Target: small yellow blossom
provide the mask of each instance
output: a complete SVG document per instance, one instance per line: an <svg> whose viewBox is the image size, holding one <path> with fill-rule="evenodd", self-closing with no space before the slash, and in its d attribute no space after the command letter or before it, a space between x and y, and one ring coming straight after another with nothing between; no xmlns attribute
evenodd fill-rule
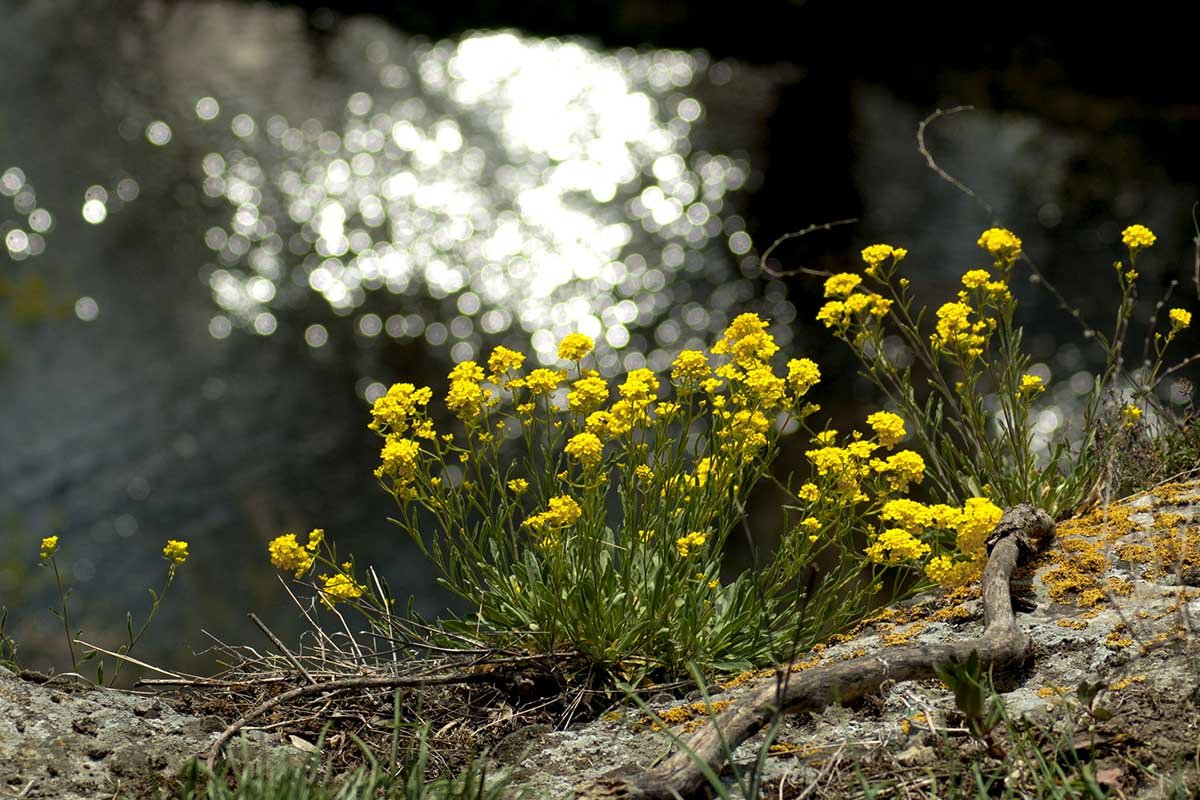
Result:
<svg viewBox="0 0 1200 800"><path fill-rule="evenodd" d="M799 524L800 528L811 534L819 532L822 526L820 521L817 518L809 516L802 520Z"/></svg>
<svg viewBox="0 0 1200 800"><path fill-rule="evenodd" d="M574 413L584 415L592 413L601 407L609 399L609 386L595 371L590 371L572 384L572 390L567 393L568 408Z"/></svg>
<svg viewBox="0 0 1200 800"><path fill-rule="evenodd" d="M695 385L710 378L711 370L707 358L703 352L694 350L683 350L676 357L672 365L671 378L675 383L685 386Z"/></svg>
<svg viewBox="0 0 1200 800"><path fill-rule="evenodd" d="M1023 398L1031 398L1045 390L1043 379L1039 376L1031 374L1025 374L1020 377L1019 392Z"/></svg>
<svg viewBox="0 0 1200 800"><path fill-rule="evenodd" d="M563 377L563 373L558 370L539 368L530 372L524 380L524 386L534 395L548 395L558 388Z"/></svg>
<svg viewBox="0 0 1200 800"><path fill-rule="evenodd" d="M550 498L547 510L535 514L527 518L523 524L538 533L569 527L577 522L582 515L582 509L572 497L565 495L561 495Z"/></svg>
<svg viewBox="0 0 1200 800"><path fill-rule="evenodd" d="M386 394L376 399L372 408L372 421L368 426L369 430L399 434L404 434L410 423L410 419L419 413L419 409L428 404L432 397L432 390L428 387L416 388L412 383L398 383L390 387Z"/></svg>
<svg viewBox="0 0 1200 800"><path fill-rule="evenodd" d="M525 493L529 487L528 481L522 478L516 478L508 481L507 484L508 489L515 495L519 496Z"/></svg>
<svg viewBox="0 0 1200 800"><path fill-rule="evenodd" d="M524 354L503 346L497 346L492 352L488 360L489 379L495 382L502 376L518 370L523 366L525 359Z"/></svg>
<svg viewBox="0 0 1200 800"><path fill-rule="evenodd" d="M636 467L634 471L635 478L641 483L645 484L651 482L654 477L654 472L648 465L642 464Z"/></svg>
<svg viewBox="0 0 1200 800"><path fill-rule="evenodd" d="M779 350L774 339L766 330L768 324L755 313L745 313L736 317L713 347L712 351L719 355L728 355L734 364L744 369L748 369L768 360Z"/></svg>
<svg viewBox="0 0 1200 800"><path fill-rule="evenodd" d="M893 413L884 411L879 411L868 416L866 422L875 431L880 445L890 448L900 441L906 434L903 418Z"/></svg>
<svg viewBox="0 0 1200 800"><path fill-rule="evenodd" d="M589 432L582 432L572 437L565 446L565 453L578 461L585 470L589 471L599 466L602 459L603 442L594 434Z"/></svg>
<svg viewBox="0 0 1200 800"><path fill-rule="evenodd" d="M365 591L365 587L357 582L343 570L332 576L324 575L319 576L324 585L320 591L322 602L331 608L336 601L346 601L362 597ZM344 564L342 569L349 570L349 564Z"/></svg>
<svg viewBox="0 0 1200 800"><path fill-rule="evenodd" d="M484 378L484 371L474 360L465 360L455 365L449 374L448 377L451 382L460 381L481 382Z"/></svg>
<svg viewBox="0 0 1200 800"><path fill-rule="evenodd" d="M1192 313L1182 308L1173 308L1168 312L1168 316L1171 326L1171 333L1174 334L1189 327L1192 320Z"/></svg>
<svg viewBox="0 0 1200 800"><path fill-rule="evenodd" d="M303 576L313 565L314 559L311 553L303 546L298 543L296 534L288 533L275 538L268 545L268 550L271 562L276 568L286 571L292 571L297 579Z"/></svg>
<svg viewBox="0 0 1200 800"><path fill-rule="evenodd" d="M581 333L571 333L564 338L559 346L557 355L559 359L578 361L582 359L594 350L594 341L589 337Z"/></svg>
<svg viewBox="0 0 1200 800"><path fill-rule="evenodd" d="M820 381L821 376L818 364L807 358L789 360L787 365L788 369L787 384L796 397L803 396L809 389Z"/></svg>
<svg viewBox="0 0 1200 800"><path fill-rule="evenodd" d="M691 532L685 536L677 539L675 545L677 551L680 557L688 557L694 549L698 549L704 545L707 539L705 534L701 532Z"/></svg>
<svg viewBox="0 0 1200 800"><path fill-rule="evenodd" d="M42 538L40 546L40 559L47 560L54 556L59 548L59 537L56 535Z"/></svg>
<svg viewBox="0 0 1200 800"><path fill-rule="evenodd" d="M1009 230L1001 228L990 228L982 233L977 242L978 246L990 253L995 260L997 266L1001 268L1007 268L1020 256L1022 248L1022 241Z"/></svg>
<svg viewBox="0 0 1200 800"><path fill-rule="evenodd" d="M797 494L800 499L809 502L817 502L820 498L820 492L818 487L812 483L805 483L800 489Z"/></svg>
<svg viewBox="0 0 1200 800"><path fill-rule="evenodd" d="M189 545L186 541L178 540L168 540L165 545L162 552L163 557L171 561L174 566L182 565L186 560L189 554L188 549Z"/></svg>
<svg viewBox="0 0 1200 800"><path fill-rule="evenodd" d="M880 268L886 260L891 259L893 265L897 264L908 254L904 248L895 248L886 244L875 244L863 249L860 255L868 267L863 271L869 276L878 278L880 274Z"/></svg>
<svg viewBox="0 0 1200 800"><path fill-rule="evenodd" d="M930 546L921 541L908 532L902 529L886 529L866 550L866 554L872 562L895 564L918 560L930 551Z"/></svg>
<svg viewBox="0 0 1200 800"><path fill-rule="evenodd" d="M1122 410L1122 416L1125 428L1131 428L1139 421L1143 414L1142 409L1133 404L1127 404Z"/></svg>
<svg viewBox="0 0 1200 800"><path fill-rule="evenodd" d="M962 277L962 284L968 289L976 289L984 286L990 281L990 275L986 270L980 269L976 269L966 272Z"/></svg>
<svg viewBox="0 0 1200 800"><path fill-rule="evenodd" d="M445 399L446 407L460 419L468 422L478 417L491 395L490 391L481 387L477 381L466 378L453 380ZM473 364L473 362L462 362L456 369L466 364Z"/></svg>
<svg viewBox="0 0 1200 800"><path fill-rule="evenodd" d="M376 477L381 478L388 476L394 479L403 486L411 483L415 477L420 453L420 444L414 440L397 438L389 436L380 452L381 464L374 472Z"/></svg>
<svg viewBox="0 0 1200 800"><path fill-rule="evenodd" d="M1151 246L1155 243L1156 239L1155 235L1150 229L1143 225L1139 224L1133 224L1122 231L1122 241L1131 252L1135 254L1141 250Z"/></svg>
<svg viewBox="0 0 1200 800"><path fill-rule="evenodd" d="M849 296L853 291L862 281L861 276L853 273L838 273L826 280L824 287L824 297L829 298L844 298Z"/></svg>

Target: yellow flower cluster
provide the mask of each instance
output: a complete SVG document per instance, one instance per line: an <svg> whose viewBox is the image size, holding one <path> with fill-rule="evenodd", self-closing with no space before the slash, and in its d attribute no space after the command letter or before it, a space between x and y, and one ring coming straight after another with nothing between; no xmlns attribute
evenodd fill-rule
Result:
<svg viewBox="0 0 1200 800"><path fill-rule="evenodd" d="M906 434L904 423L903 419L894 413L883 411L870 414L867 418L867 423L875 432L880 445L890 448L900 441Z"/></svg>
<svg viewBox="0 0 1200 800"><path fill-rule="evenodd" d="M528 481L522 478L508 480L507 486L512 493L519 496L525 493L529 487Z"/></svg>
<svg viewBox="0 0 1200 800"><path fill-rule="evenodd" d="M773 338L766 330L768 324L755 313L744 313L735 318L712 349L713 353L730 357L733 364L742 369L750 369L767 361L779 350Z"/></svg>
<svg viewBox="0 0 1200 800"><path fill-rule="evenodd" d="M904 248L896 248L886 244L875 244L863 249L860 255L868 267L863 271L870 277L879 279L885 276L881 268L889 259L893 267L897 264L908 254Z"/></svg>
<svg viewBox="0 0 1200 800"><path fill-rule="evenodd" d="M931 341L935 349L970 360L981 356L989 334L995 325L995 321L989 318L972 321L973 308L965 302L950 302L942 305L937 312L937 322L935 331L931 336Z"/></svg>
<svg viewBox="0 0 1200 800"><path fill-rule="evenodd" d="M1029 374L1025 374L1021 376L1018 389L1021 396L1025 398L1031 398L1041 393L1045 388L1043 380L1040 376Z"/></svg>
<svg viewBox="0 0 1200 800"><path fill-rule="evenodd" d="M523 526L530 528L539 538L539 544L543 547L548 547L557 542L556 535L558 531L574 525L582 515L582 509L574 498L567 495L561 495L550 498L547 509L529 517L523 522Z"/></svg>
<svg viewBox="0 0 1200 800"><path fill-rule="evenodd" d="M993 304L998 301L1011 300L1011 294L1006 283L1002 280L993 282L989 273L983 269L974 269L964 273L961 280L964 287L985 303ZM972 296L968 291L960 291L958 297L960 302L968 303Z"/></svg>
<svg viewBox="0 0 1200 800"><path fill-rule="evenodd" d="M388 436L380 453L381 463L374 471L375 476L379 478L386 476L393 478L399 488L408 488L415 479L421 450L419 443L414 440Z"/></svg>
<svg viewBox="0 0 1200 800"><path fill-rule="evenodd" d="M1152 246L1156 240L1156 236L1150 229L1143 225L1139 224L1133 224L1122 231L1122 241L1131 252L1135 254L1141 250Z"/></svg>
<svg viewBox="0 0 1200 800"><path fill-rule="evenodd" d="M707 358L703 352L694 350L682 350L672 363L671 380L682 389L689 388L693 389L701 383L711 377L711 369Z"/></svg>
<svg viewBox="0 0 1200 800"><path fill-rule="evenodd" d="M343 570L332 576L323 574L319 577L324 586L320 589L321 601L331 609L336 601L347 601L362 597L365 591L365 587L357 582L348 574L352 565L348 562L341 565Z"/></svg>
<svg viewBox="0 0 1200 800"><path fill-rule="evenodd" d="M955 554L936 556L925 565L925 575L947 588L958 585L979 575L986 557L985 546L987 537L1001 517L1002 511L987 498L975 497L968 499L961 508L940 504L928 505L905 498L890 500L883 505L879 515L884 529L867 548L867 556L875 562L895 564L919 560L930 552L930 546L923 541L933 530L955 531Z"/></svg>
<svg viewBox="0 0 1200 800"><path fill-rule="evenodd" d="M594 343L591 338L581 333L570 333L560 343L557 354L560 359L575 361L581 360L594 350Z"/></svg>
<svg viewBox="0 0 1200 800"><path fill-rule="evenodd" d="M518 370L524 365L525 355L521 353L502 346L497 346L492 352L488 360L489 380L502 386L502 388L507 388L506 383L502 384L503 378Z"/></svg>
<svg viewBox="0 0 1200 800"><path fill-rule="evenodd" d="M866 554L871 561L878 563L898 564L918 560L930 551L930 546L921 541L905 530L897 528L884 530L866 549Z"/></svg>
<svg viewBox="0 0 1200 800"><path fill-rule="evenodd" d="M292 571L297 579L310 570L315 560L313 555L319 547L324 537L324 529L314 529L308 535L308 542L302 546L298 543L296 534L288 533L275 538L267 545L271 563L277 568L284 571Z"/></svg>
<svg viewBox="0 0 1200 800"><path fill-rule="evenodd" d="M429 403L432 397L432 391L429 387L416 388L412 383L396 383L385 394L375 400L372 409L372 422L367 426L370 430L382 433L404 434L409 429L412 419L418 415L421 409Z"/></svg>
<svg viewBox="0 0 1200 800"><path fill-rule="evenodd" d="M572 384L572 388L567 395L568 408L575 414L586 415L599 409L609 399L609 388L607 383L596 371L589 371Z"/></svg>
<svg viewBox="0 0 1200 800"><path fill-rule="evenodd" d="M814 442L822 446L805 452L806 456L816 469L819 476L832 478L839 492L852 500L863 500L862 481L873 474L884 479L891 491L906 492L912 483L920 483L924 477L925 464L920 455L912 451L904 450L882 459L872 457L881 444L890 448L905 435L903 419L889 412L877 412L868 418L868 423L876 432L879 442L868 441L855 431L845 446L835 445L837 431L827 430L814 437ZM813 499L820 495L816 485L807 485L801 489Z"/></svg>
<svg viewBox="0 0 1200 800"><path fill-rule="evenodd" d="M685 558L689 556L693 551L703 547L707 540L706 535L701 532L692 532L684 536L677 539L675 545L678 555Z"/></svg>
<svg viewBox="0 0 1200 800"><path fill-rule="evenodd" d="M847 298L862 281L861 276L853 273L838 273L827 279L824 285L824 298Z"/></svg>
<svg viewBox="0 0 1200 800"><path fill-rule="evenodd" d="M810 388L820 381L821 375L817 364L808 358L791 359L787 365L788 369L787 384L797 398L804 395Z"/></svg>
<svg viewBox="0 0 1200 800"><path fill-rule="evenodd" d="M189 547L188 542L181 540L168 540L162 551L162 556L166 559L172 562L172 566L182 565L186 560L189 554L188 549Z"/></svg>
<svg viewBox="0 0 1200 800"><path fill-rule="evenodd" d="M874 292L856 292L848 296L843 300L833 300L823 305L817 314L816 319L840 336L850 335L851 329L885 317L891 308L893 302Z"/></svg>
<svg viewBox="0 0 1200 800"><path fill-rule="evenodd" d="M42 539L40 545L40 559L47 560L54 556L59 548L59 538L56 534Z"/></svg>
<svg viewBox="0 0 1200 800"><path fill-rule="evenodd" d="M985 250L993 256L996 267L1002 270L1007 270L1020 255L1022 250L1022 241L1009 230L1001 228L989 228L982 233L977 242L978 246Z"/></svg>
<svg viewBox="0 0 1200 800"><path fill-rule="evenodd" d="M450 385L445 401L447 408L463 421L470 422L474 420L481 414L491 397L491 391L479 385L484 377L483 370L474 361L468 360L456 365L449 375Z"/></svg>
<svg viewBox="0 0 1200 800"><path fill-rule="evenodd" d="M576 459L581 465L585 471L591 471L598 467L602 459L603 442L594 434L589 432L582 432L572 437L565 447L566 454Z"/></svg>
<svg viewBox="0 0 1200 800"><path fill-rule="evenodd" d="M1129 404L1122 409L1122 416L1124 423L1124 427L1129 428L1134 427L1143 414L1142 410L1135 405Z"/></svg>
<svg viewBox="0 0 1200 800"><path fill-rule="evenodd" d="M1192 313L1182 308L1174 308L1169 310L1168 315L1169 321L1171 325L1171 334L1174 334L1189 327L1192 320Z"/></svg>

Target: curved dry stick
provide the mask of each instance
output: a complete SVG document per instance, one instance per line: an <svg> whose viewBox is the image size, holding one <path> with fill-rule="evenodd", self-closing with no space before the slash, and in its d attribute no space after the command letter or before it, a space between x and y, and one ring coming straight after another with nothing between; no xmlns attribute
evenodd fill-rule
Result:
<svg viewBox="0 0 1200 800"><path fill-rule="evenodd" d="M475 683L493 683L497 680L495 674L477 673L419 677L378 676L340 679L302 686L282 693L252 709L227 727L209 750L206 757L206 767L211 773L224 746L250 721L286 702L303 696L359 688L392 688Z"/></svg>
<svg viewBox="0 0 1200 800"><path fill-rule="evenodd" d="M990 556L982 577L984 628L982 636L956 643L910 646L812 668L795 675L788 669L739 700L682 743L682 747L654 769L634 776L603 778L576 788L578 799L663 800L690 795L699 789L705 780L703 767L717 771L735 748L782 712L816 711L833 703L844 703L878 690L883 683L936 677L935 666L953 659L965 660L972 652L978 653L982 667L1001 667L1021 661L1028 652L1031 639L1016 626L1010 591L1011 576L1020 558L1042 548L1054 534L1054 523L1044 511L1021 504L1006 511L988 539Z"/></svg>
<svg viewBox="0 0 1200 800"><path fill-rule="evenodd" d="M759 261L760 270L766 274L776 278L788 277L800 274L805 274L817 276L828 276L830 272L823 270L816 270L805 267L800 267L792 270L778 271L768 267L767 260L777 247L788 240L805 236L818 231L831 231L834 227L855 224L859 222L859 218L849 218L825 223L815 223L803 229L784 234L775 240L762 254Z"/></svg>

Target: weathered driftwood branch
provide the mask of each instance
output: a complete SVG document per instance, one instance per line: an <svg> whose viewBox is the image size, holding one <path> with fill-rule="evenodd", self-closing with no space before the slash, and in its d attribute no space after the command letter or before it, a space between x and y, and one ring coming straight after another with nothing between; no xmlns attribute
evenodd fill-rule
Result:
<svg viewBox="0 0 1200 800"><path fill-rule="evenodd" d="M1045 512L1025 504L1007 510L988 539L989 558L982 577L984 631L980 637L949 644L929 644L898 648L793 673L788 669L777 670L777 676L751 691L683 742L683 746L652 770L632 776L603 778L576 788L579 798L666 799L694 794L704 782L704 766L717 771L731 750L765 726L777 713L815 711L834 703L846 703L878 690L884 683L936 677L935 666L953 659L964 659L975 651L984 667L1005 667L1025 658L1031 641L1016 625L1010 590L1011 575L1020 559L1043 547L1053 537L1054 523Z"/></svg>

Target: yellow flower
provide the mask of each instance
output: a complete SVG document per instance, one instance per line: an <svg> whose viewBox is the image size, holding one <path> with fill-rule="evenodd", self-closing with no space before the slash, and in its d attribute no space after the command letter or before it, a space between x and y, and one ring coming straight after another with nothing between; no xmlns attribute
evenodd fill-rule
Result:
<svg viewBox="0 0 1200 800"><path fill-rule="evenodd" d="M648 465L642 464L635 467L634 474L637 481L644 484L652 481L654 477L654 472Z"/></svg>
<svg viewBox="0 0 1200 800"><path fill-rule="evenodd" d="M408 439L400 439L389 436L380 453L381 465L373 472L378 479L388 475L402 485L410 484L415 479L420 453L420 444L414 440Z"/></svg>
<svg viewBox="0 0 1200 800"><path fill-rule="evenodd" d="M813 441L819 444L826 445L832 445L836 439L837 434L837 430L830 429L821 432L815 435Z"/></svg>
<svg viewBox="0 0 1200 800"><path fill-rule="evenodd" d="M819 532L822 526L820 521L817 518L809 516L802 520L799 524L799 527L811 534Z"/></svg>
<svg viewBox="0 0 1200 800"><path fill-rule="evenodd" d="M373 420L367 427L375 431L402 434L407 430L409 418L417 414L419 408L428 404L432 397L432 390L428 387L416 388L412 383L397 383L390 387L386 394L376 399L371 412Z"/></svg>
<svg viewBox="0 0 1200 800"><path fill-rule="evenodd" d="M1122 241L1133 254L1153 245L1156 240L1155 234L1145 226L1140 224L1135 224L1126 228L1122 233Z"/></svg>
<svg viewBox="0 0 1200 800"><path fill-rule="evenodd" d="M890 456L885 460L874 459L871 463L872 468L878 473L887 477L892 488L902 492L907 490L910 483L919 483L923 481L925 466L924 462L919 454L905 450Z"/></svg>
<svg viewBox="0 0 1200 800"><path fill-rule="evenodd" d="M268 550L271 562L275 567L281 570L294 572L295 578L300 579L313 565L314 559L309 551L298 543L296 534L288 533L275 538L268 545Z"/></svg>
<svg viewBox="0 0 1200 800"><path fill-rule="evenodd" d="M990 275L986 270L980 269L967 271L962 277L962 284L968 289L976 289L986 285L990 279Z"/></svg>
<svg viewBox="0 0 1200 800"><path fill-rule="evenodd" d="M547 395L557 389L564 375L561 371L543 368L539 368L532 371L524 380L524 384L533 395Z"/></svg>
<svg viewBox="0 0 1200 800"><path fill-rule="evenodd" d="M603 443L594 433L584 432L575 435L570 439L565 447L565 453L579 461L584 469L590 471L599 465L602 459Z"/></svg>
<svg viewBox="0 0 1200 800"><path fill-rule="evenodd" d="M1001 228L990 228L982 233L977 242L978 246L990 253L993 257L998 267L1007 268L1020 256L1023 242L1009 230Z"/></svg>
<svg viewBox="0 0 1200 800"><path fill-rule="evenodd" d="M948 555L940 555L930 560L925 569L926 576L944 588L949 589L958 587L972 580L980 574L983 567L984 559L956 562Z"/></svg>
<svg viewBox="0 0 1200 800"><path fill-rule="evenodd" d="M1122 416L1125 428L1132 428L1138 421L1142 417L1143 413L1141 409L1135 405L1129 404L1122 409Z"/></svg>
<svg viewBox="0 0 1200 800"><path fill-rule="evenodd" d="M525 355L521 353L502 346L497 346L492 352L488 360L489 377L493 381L497 381L501 376L520 369L524 365Z"/></svg>
<svg viewBox="0 0 1200 800"><path fill-rule="evenodd" d="M711 350L718 355L728 355L734 364L744 369L750 368L768 360L779 350L771 334L766 332L767 323L754 313L744 313L735 318Z"/></svg>
<svg viewBox="0 0 1200 800"><path fill-rule="evenodd" d="M1030 398L1044 391L1044 384L1043 380L1040 376L1029 374L1025 374L1021 376L1019 387L1019 393L1026 398Z"/></svg>
<svg viewBox="0 0 1200 800"><path fill-rule="evenodd" d="M896 564L919 559L930 551L930 547L905 530L894 528L885 530L866 550L866 554L872 562Z"/></svg>
<svg viewBox="0 0 1200 800"><path fill-rule="evenodd" d="M590 371L572 384L572 389L567 395L568 408L575 414L588 414L600 408L607 400L609 396L609 388L607 383L601 378L597 372Z"/></svg>
<svg viewBox="0 0 1200 800"><path fill-rule="evenodd" d="M1168 313L1168 317L1171 324L1171 335L1190 326L1192 318L1191 312L1181 308L1173 308Z"/></svg>
<svg viewBox="0 0 1200 800"><path fill-rule="evenodd" d="M525 493L529 487L528 481L521 478L518 478L507 481L507 486L512 493L519 496Z"/></svg>
<svg viewBox="0 0 1200 800"><path fill-rule="evenodd" d="M879 411L868 416L866 422L875 431L880 445L890 448L900 441L906 434L903 418L893 413L884 411Z"/></svg>
<svg viewBox="0 0 1200 800"><path fill-rule="evenodd" d="M346 601L359 598L364 594L365 587L357 582L345 572L340 572L332 576L322 574L320 578L324 585L320 592L322 603L331 608L336 601ZM344 564L342 569L348 569L350 564Z"/></svg>
<svg viewBox="0 0 1200 800"><path fill-rule="evenodd" d="M460 419L468 422L474 419L480 414L491 395L490 391L483 388L474 380L463 379L452 381L445 402L448 409L454 413ZM465 364L474 362L462 362Z"/></svg>
<svg viewBox="0 0 1200 800"><path fill-rule="evenodd" d="M703 352L694 350L683 350L676 357L672 365L671 379L678 384L687 385L697 384L711 377L711 371L707 358Z"/></svg>
<svg viewBox="0 0 1200 800"><path fill-rule="evenodd" d="M938 320L935 331L930 337L935 348L971 359L982 355L986 338L984 334L990 331L990 326L982 321L972 322L970 318L973 309L964 302L950 302L942 305L937 312Z"/></svg>
<svg viewBox="0 0 1200 800"><path fill-rule="evenodd" d="M561 495L550 498L547 510L534 514L526 519L523 524L538 533L566 528L578 521L582 514L582 510L578 504L571 496Z"/></svg>
<svg viewBox="0 0 1200 800"><path fill-rule="evenodd" d="M985 554L986 539L1002 516L1002 510L988 499L983 497L967 498L956 526L957 531L956 544L959 551L973 558L982 558Z"/></svg>
<svg viewBox="0 0 1200 800"><path fill-rule="evenodd" d="M820 381L821 375L817 364L808 358L791 359L787 364L788 370L787 383L797 397L803 396L810 388Z"/></svg>
<svg viewBox="0 0 1200 800"><path fill-rule="evenodd" d="M658 379L651 370L644 368L632 370L626 377L626 381L618 388L620 396L634 405L643 407L655 399L660 385Z"/></svg>
<svg viewBox="0 0 1200 800"><path fill-rule="evenodd" d="M52 536L43 538L40 545L40 559L47 560L54 556L59 547L59 538L56 534Z"/></svg>
<svg viewBox="0 0 1200 800"><path fill-rule="evenodd" d="M324 529L314 529L308 533L308 540L304 547L310 552L316 552L323 540L325 535Z"/></svg>
<svg viewBox="0 0 1200 800"><path fill-rule="evenodd" d="M654 531L649 529L639 529L636 534L639 541L645 543L650 541L654 535Z"/></svg>
<svg viewBox="0 0 1200 800"><path fill-rule="evenodd" d="M594 343L591 338L581 333L571 333L564 338L559 346L557 355L559 359L579 361L594 350Z"/></svg>
<svg viewBox="0 0 1200 800"><path fill-rule="evenodd" d="M614 424L613 415L607 411L595 411L587 416L585 423L585 429L603 440L612 438L616 435L613 430Z"/></svg>
<svg viewBox="0 0 1200 800"><path fill-rule="evenodd" d="M465 360L455 365L449 374L448 377L451 382L460 381L481 382L484 378L484 371L474 360Z"/></svg>
<svg viewBox="0 0 1200 800"><path fill-rule="evenodd" d="M817 486L812 483L805 483L800 489L797 495L800 499L809 502L817 502L820 498L820 492Z"/></svg>
<svg viewBox="0 0 1200 800"><path fill-rule="evenodd" d="M178 540L168 540L162 551L163 558L171 560L174 566L181 565L185 562L189 554L188 549L189 545L186 541Z"/></svg>
<svg viewBox="0 0 1200 800"><path fill-rule="evenodd" d="M887 501L880 512L880 520L912 533L920 533L933 525L934 521L934 515L930 507L907 498L900 498Z"/></svg>
<svg viewBox="0 0 1200 800"><path fill-rule="evenodd" d="M849 296L853 291L862 281L861 276L853 273L838 273L827 279L824 286L824 297L829 298L844 298Z"/></svg>
<svg viewBox="0 0 1200 800"><path fill-rule="evenodd" d="M675 545L677 551L680 557L688 557L694 549L698 549L704 545L706 541L706 535L701 532L691 532L685 536L677 539Z"/></svg>
<svg viewBox="0 0 1200 800"><path fill-rule="evenodd" d="M762 365L747 370L743 382L751 402L756 403L763 408L770 409L780 404L783 399L786 385L784 380L776 376L768 365Z"/></svg>
<svg viewBox="0 0 1200 800"><path fill-rule="evenodd" d="M879 269L886 260L891 259L893 266L898 263L908 254L904 248L895 248L886 244L875 244L863 249L861 253L862 259L867 265L865 273L872 277L879 277Z"/></svg>

